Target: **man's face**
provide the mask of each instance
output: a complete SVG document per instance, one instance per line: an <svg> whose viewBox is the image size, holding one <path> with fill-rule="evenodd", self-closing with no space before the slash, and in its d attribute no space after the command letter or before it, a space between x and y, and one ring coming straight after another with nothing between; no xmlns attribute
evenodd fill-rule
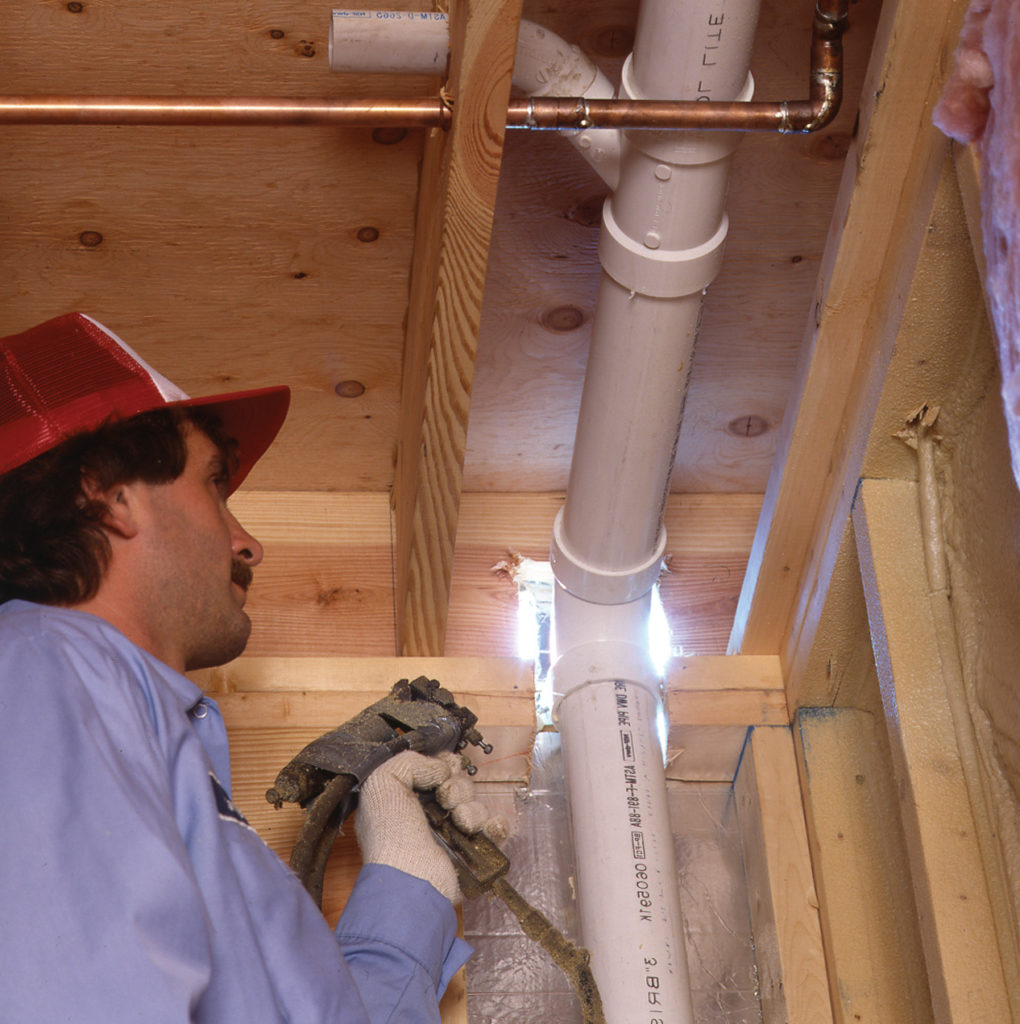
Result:
<svg viewBox="0 0 1020 1024"><path fill-rule="evenodd" d="M239 524L226 505L227 474L221 452L202 431L192 428L187 435L188 458L183 474L171 483L149 487L151 584L146 596L168 648L164 660L189 670L223 664L242 653L251 631L250 619L243 609L252 568L262 560L262 547Z"/></svg>

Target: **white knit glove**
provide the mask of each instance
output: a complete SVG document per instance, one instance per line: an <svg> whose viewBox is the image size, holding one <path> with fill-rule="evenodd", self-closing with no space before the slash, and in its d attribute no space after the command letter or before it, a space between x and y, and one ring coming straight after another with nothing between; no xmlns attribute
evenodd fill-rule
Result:
<svg viewBox="0 0 1020 1024"><path fill-rule="evenodd" d="M460 902L461 896L455 867L444 847L435 838L414 790L435 790L438 803L450 812L455 824L469 834L483 833L498 844L507 837L509 829L504 819L489 815L484 805L475 798L472 781L463 770L460 756L450 752L431 757L406 750L374 770L361 787L356 822L356 830L363 861L391 866L428 882L455 905Z"/></svg>

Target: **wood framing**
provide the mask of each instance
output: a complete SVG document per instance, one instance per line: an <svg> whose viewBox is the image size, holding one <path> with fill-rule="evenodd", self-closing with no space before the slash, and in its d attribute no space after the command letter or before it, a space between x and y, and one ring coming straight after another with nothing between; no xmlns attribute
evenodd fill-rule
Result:
<svg viewBox="0 0 1020 1024"><path fill-rule="evenodd" d="M394 487L397 650L408 655L442 655L443 649L476 346L519 17L521 0L460 0L451 7L451 73L445 92L455 111L448 140L433 133L428 142L419 197L415 263L412 279L398 448L398 466Z"/></svg>
<svg viewBox="0 0 1020 1024"><path fill-rule="evenodd" d="M963 8L952 0L929 3L901 0L885 4L861 106L859 133L848 159L819 281L815 312L806 328L800 367L781 434L731 638L730 650L742 653L781 653L785 668L796 648L810 643L839 552L878 397L888 364L938 178L949 143L931 124L931 112L945 77Z"/></svg>
<svg viewBox="0 0 1020 1024"><path fill-rule="evenodd" d="M849 708L804 709L797 714L794 729L819 909L835 1023L933 1024L933 1013L916 909L900 821L899 802L887 750L884 720L870 712Z"/></svg>
<svg viewBox="0 0 1020 1024"><path fill-rule="evenodd" d="M987 874L992 867L983 856L979 832L959 751L936 624L929 599L917 484L905 481L864 480L853 514L880 684L900 796L908 852L936 1021L945 1023L973 1020L1006 1021L1011 1019L1006 966L1000 958L1012 944L996 927L1003 908L996 909L997 894ZM1015 973L1015 963L1008 964L1008 974Z"/></svg>
<svg viewBox="0 0 1020 1024"><path fill-rule="evenodd" d="M779 662L776 656L715 656L676 659L667 678L671 778L733 780L742 751L740 826L755 866L759 913L754 921L770 954L770 978L787 989L775 1006L794 1007L790 1020L816 1023L827 1018L797 1016L818 1004L817 908L812 906L809 862L802 821L796 828L800 805ZM229 731L232 754L232 789L235 802L267 842L286 860L300 825L300 811L291 805L277 811L263 799L277 772L308 741L351 717L384 694L397 679L423 675L438 679L479 715L481 731L495 748L490 756L470 748L481 785L526 784L536 725L532 665L516 658L410 658L244 657L223 667L194 673L193 677L217 702ZM326 875L324 911L331 923L337 919L361 862L352 829L339 840ZM466 1019L466 986L462 975L454 981L442 1005L443 1024L462 1024ZM789 864L808 870L791 879ZM745 745L750 728L758 735Z"/></svg>
<svg viewBox="0 0 1020 1024"><path fill-rule="evenodd" d="M791 733L787 727L758 727L751 730L734 786L742 835L764 1024L825 1024L833 1019L827 983L818 907Z"/></svg>

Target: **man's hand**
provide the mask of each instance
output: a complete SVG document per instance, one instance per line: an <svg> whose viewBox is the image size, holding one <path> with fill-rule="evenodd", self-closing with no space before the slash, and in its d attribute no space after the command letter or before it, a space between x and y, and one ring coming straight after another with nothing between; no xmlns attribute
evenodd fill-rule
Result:
<svg viewBox="0 0 1020 1024"><path fill-rule="evenodd" d="M481 802L476 799L472 782L463 770L460 755L447 753L432 757L408 751L396 756L372 772L361 788L356 821L357 835L364 862L391 866L428 882L456 905L461 898L456 869L445 850L433 835L415 791L435 790L436 800L450 812L455 824L463 831L472 835L481 832L498 844L507 837L509 829L504 819L491 816Z"/></svg>

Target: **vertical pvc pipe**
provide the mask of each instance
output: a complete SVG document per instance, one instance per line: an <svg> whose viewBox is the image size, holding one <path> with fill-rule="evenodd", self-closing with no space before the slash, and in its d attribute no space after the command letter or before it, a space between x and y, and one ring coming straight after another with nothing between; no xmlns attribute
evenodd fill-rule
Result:
<svg viewBox="0 0 1020 1024"><path fill-rule="evenodd" d="M660 729L661 703L656 693L631 680L609 678L591 681L572 692L561 707L561 731L566 771L574 780L569 795L573 825L598 822L599 843L574 845L578 886L585 886L589 878L604 880L608 874L618 899L582 899L578 905L582 936L615 936L613 962L595 973L609 1024L631 1024L693 1020L672 834L668 826L667 792L662 780L662 751L657 738Z"/></svg>
<svg viewBox="0 0 1020 1024"><path fill-rule="evenodd" d="M632 132L624 134L618 186L604 208L600 255L603 268L566 501L554 524L551 557L557 583L554 607L554 712L561 733L576 864L581 940L589 949L608 1024L693 1024L693 1015L660 736L665 717L658 678L647 660L647 627L650 592L659 573L666 540L662 523L704 293L718 271L728 224L724 210L729 160L738 137L728 134ZM749 52L757 17L756 0L737 6L730 0L643 0L633 53L624 68L621 93L635 99L750 99Z"/></svg>

